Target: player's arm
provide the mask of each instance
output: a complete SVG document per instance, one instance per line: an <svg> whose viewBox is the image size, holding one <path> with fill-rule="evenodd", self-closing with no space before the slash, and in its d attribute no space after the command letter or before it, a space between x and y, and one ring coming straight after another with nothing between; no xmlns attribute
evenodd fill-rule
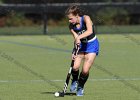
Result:
<svg viewBox="0 0 140 100"><path fill-rule="evenodd" d="M89 16L85 15L84 18L85 23L86 23L87 30L82 34L77 37L78 40L79 38L79 40L88 36L92 34L93 32L92 24L93 24Z"/></svg>
<svg viewBox="0 0 140 100"><path fill-rule="evenodd" d="M74 38L74 41L78 36L78 35L73 29L71 23L69 26L70 31L72 34Z"/></svg>
<svg viewBox="0 0 140 100"><path fill-rule="evenodd" d="M72 33L74 40L74 47L72 53L72 59L73 61L76 57L74 54L74 53L77 48L76 49L75 41L78 36L78 35L73 29L71 24L70 23L69 28L71 33Z"/></svg>

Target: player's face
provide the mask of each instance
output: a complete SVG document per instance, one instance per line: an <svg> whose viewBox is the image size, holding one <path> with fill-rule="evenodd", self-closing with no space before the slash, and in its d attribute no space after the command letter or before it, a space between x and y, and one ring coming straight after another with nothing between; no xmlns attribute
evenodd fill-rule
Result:
<svg viewBox="0 0 140 100"><path fill-rule="evenodd" d="M77 17L72 14L69 14L68 17L70 23L75 24L76 24L77 20Z"/></svg>

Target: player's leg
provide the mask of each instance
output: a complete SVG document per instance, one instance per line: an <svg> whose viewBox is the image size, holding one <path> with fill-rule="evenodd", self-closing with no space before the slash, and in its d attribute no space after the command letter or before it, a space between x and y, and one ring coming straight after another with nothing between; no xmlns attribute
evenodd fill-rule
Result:
<svg viewBox="0 0 140 100"><path fill-rule="evenodd" d="M70 88L71 93L72 92L75 92L77 88L77 84L79 73L79 69L81 62L84 57L84 54L83 53L79 53L75 59L74 64L72 71L72 79L73 77L72 82Z"/></svg>
<svg viewBox="0 0 140 100"><path fill-rule="evenodd" d="M84 86L89 76L89 71L96 57L96 53L86 53L85 55L85 59L82 70L79 77L78 84L77 92L77 96L83 96L84 88Z"/></svg>

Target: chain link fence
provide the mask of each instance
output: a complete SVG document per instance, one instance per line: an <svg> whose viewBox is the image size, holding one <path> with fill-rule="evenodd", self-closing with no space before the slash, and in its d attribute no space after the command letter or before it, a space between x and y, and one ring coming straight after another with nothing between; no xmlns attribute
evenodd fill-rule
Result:
<svg viewBox="0 0 140 100"><path fill-rule="evenodd" d="M41 3L41 2L37 4L30 4L18 3L12 4L14 3L4 4L0 4L0 35L30 35L57 34L69 34L68 25L69 24L67 19L65 16L65 11L69 5L72 5L73 3L46 3L48 2ZM84 9L87 10L93 21L96 26L96 31L99 33L110 33L108 34L117 33L140 33L140 11L137 9L140 9L140 2L129 2L119 3L113 2L115 3L103 2L97 3L99 2L95 3L74 3L74 4L78 5Z"/></svg>

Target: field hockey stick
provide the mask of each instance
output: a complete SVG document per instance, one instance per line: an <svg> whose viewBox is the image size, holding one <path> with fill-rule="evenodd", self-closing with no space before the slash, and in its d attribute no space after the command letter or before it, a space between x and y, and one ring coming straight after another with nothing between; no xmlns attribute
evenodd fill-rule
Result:
<svg viewBox="0 0 140 100"><path fill-rule="evenodd" d="M63 90L62 92L55 92L55 96L64 97L65 94L68 86L71 74L73 66L74 66L74 60L76 59L72 59L70 68L68 73L66 79ZM74 56L77 56L79 49L79 45L76 45L76 48L74 50Z"/></svg>

